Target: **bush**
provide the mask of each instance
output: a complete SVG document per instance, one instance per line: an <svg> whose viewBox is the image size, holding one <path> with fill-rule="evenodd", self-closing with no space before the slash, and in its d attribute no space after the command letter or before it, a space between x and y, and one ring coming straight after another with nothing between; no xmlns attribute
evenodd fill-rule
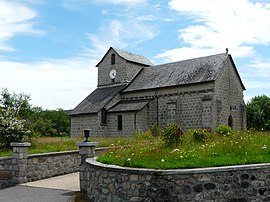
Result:
<svg viewBox="0 0 270 202"><path fill-rule="evenodd" d="M175 124L173 123L169 123L171 124L167 124L167 126L163 129L162 133L161 138L163 142L164 146L168 147L172 147L175 146L181 142L181 137L183 134L183 132L181 128Z"/></svg>
<svg viewBox="0 0 270 202"><path fill-rule="evenodd" d="M151 131L153 136L159 136L161 132L161 131L157 123L156 123L152 126Z"/></svg>
<svg viewBox="0 0 270 202"><path fill-rule="evenodd" d="M233 132L231 127L229 126L223 125L219 125L221 126L218 126L215 130L216 133L220 135L226 136L232 134Z"/></svg>
<svg viewBox="0 0 270 202"><path fill-rule="evenodd" d="M152 139L152 134L150 130L147 131L143 133L144 132L137 132L135 135L136 139L139 140L147 140Z"/></svg>
<svg viewBox="0 0 270 202"><path fill-rule="evenodd" d="M1 109L0 110L0 149L7 148L8 148L11 142L17 142L18 140L18 131L23 129L23 125L25 121L18 118L13 110L4 110L3 108Z"/></svg>
<svg viewBox="0 0 270 202"><path fill-rule="evenodd" d="M191 132L194 142L206 142L211 136L211 131L207 129L195 129L197 130L192 130Z"/></svg>

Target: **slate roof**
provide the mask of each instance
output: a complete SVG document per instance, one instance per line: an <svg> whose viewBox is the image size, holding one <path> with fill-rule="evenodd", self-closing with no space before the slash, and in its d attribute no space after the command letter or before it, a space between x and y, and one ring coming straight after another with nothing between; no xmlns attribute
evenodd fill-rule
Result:
<svg viewBox="0 0 270 202"><path fill-rule="evenodd" d="M126 60L130 62L132 62L140 64L147 66L151 66L154 64L145 57L137 54L136 54L124 51L116 48L110 47L106 54L104 56L101 60L96 66L97 67L102 61L110 50L112 49L121 57Z"/></svg>
<svg viewBox="0 0 270 202"><path fill-rule="evenodd" d="M230 55L224 53L215 55L197 58L182 61L149 67L147 68L143 68L137 75L129 84L123 92L128 92L133 91L150 89L181 85L198 83L201 82L215 81L226 60L230 58L235 68L236 68ZM239 74L238 76L242 84ZM243 89L245 89L243 85L242 83Z"/></svg>
<svg viewBox="0 0 270 202"><path fill-rule="evenodd" d="M92 113L96 113L100 111L113 97L126 87L126 84L122 85L113 86L103 87L99 87L96 89L89 95L78 105L75 107L69 115L87 114Z"/></svg>
<svg viewBox="0 0 270 202"><path fill-rule="evenodd" d="M109 109L108 108L108 112L115 112L132 111L138 111L140 110L148 104L151 100L127 100L125 101L120 101Z"/></svg>

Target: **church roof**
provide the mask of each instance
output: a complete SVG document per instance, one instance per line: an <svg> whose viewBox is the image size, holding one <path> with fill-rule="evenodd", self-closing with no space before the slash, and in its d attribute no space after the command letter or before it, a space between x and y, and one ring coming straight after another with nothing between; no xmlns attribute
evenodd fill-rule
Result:
<svg viewBox="0 0 270 202"><path fill-rule="evenodd" d="M220 54L209 56L197 58L159 65L153 66L149 68L143 68L137 75L129 84L123 92L128 92L133 91L150 89L181 85L198 83L202 82L215 81L219 74L227 59L230 58L232 62L234 67L235 66L231 57L229 54L223 53L225 54ZM238 76L242 84L239 74ZM242 85L244 90L243 83Z"/></svg>
<svg viewBox="0 0 270 202"><path fill-rule="evenodd" d="M140 110L148 104L151 100L147 99L148 100L130 100L120 101L114 105L114 106L109 109L108 108L108 112L115 112L132 111L138 111Z"/></svg>
<svg viewBox="0 0 270 202"><path fill-rule="evenodd" d="M106 56L108 52L112 49L121 57L126 60L130 62L132 62L140 64L147 66L151 66L154 64L145 57L141 55L136 54L124 51L116 48L110 47L106 54L104 56L101 60L96 66L97 67L103 60Z"/></svg>
<svg viewBox="0 0 270 202"><path fill-rule="evenodd" d="M69 115L87 114L92 113L96 113L100 111L112 98L122 90L125 88L126 84L122 85L112 86L103 87L99 87L96 89L82 101L79 105L75 107Z"/></svg>

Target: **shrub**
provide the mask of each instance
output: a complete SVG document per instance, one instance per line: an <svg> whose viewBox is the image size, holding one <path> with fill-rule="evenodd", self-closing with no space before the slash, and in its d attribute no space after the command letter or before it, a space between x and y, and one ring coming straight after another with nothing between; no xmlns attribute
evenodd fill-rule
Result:
<svg viewBox="0 0 270 202"><path fill-rule="evenodd" d="M3 148L8 148L11 142L17 142L18 140L18 131L23 129L23 125L25 121L20 119L16 116L14 111L9 109L10 110L6 110L2 108L1 110L0 108L0 149Z"/></svg>
<svg viewBox="0 0 270 202"><path fill-rule="evenodd" d="M167 126L163 129L161 137L162 140L164 145L167 147L171 147L175 146L181 142L181 137L183 134L183 132L181 128L177 125L173 123L169 123L171 124L167 124Z"/></svg>
<svg viewBox="0 0 270 202"><path fill-rule="evenodd" d="M161 132L159 127L157 123L155 123L152 127L151 129L153 137L154 136L159 136Z"/></svg>
<svg viewBox="0 0 270 202"><path fill-rule="evenodd" d="M206 142L211 136L211 131L207 129L195 129L197 130L192 130L191 133L194 141L197 142Z"/></svg>
<svg viewBox="0 0 270 202"><path fill-rule="evenodd" d="M147 131L143 133L144 132L137 132L135 135L136 139L141 140L148 140L152 138L152 134L150 130Z"/></svg>
<svg viewBox="0 0 270 202"><path fill-rule="evenodd" d="M218 126L215 130L216 133L220 135L226 136L232 134L233 132L231 127L229 126L223 125L219 125L221 126Z"/></svg>

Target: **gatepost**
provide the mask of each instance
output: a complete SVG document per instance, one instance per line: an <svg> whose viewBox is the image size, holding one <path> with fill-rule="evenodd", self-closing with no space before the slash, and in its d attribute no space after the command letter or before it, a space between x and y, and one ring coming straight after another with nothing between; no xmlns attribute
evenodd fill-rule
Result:
<svg viewBox="0 0 270 202"><path fill-rule="evenodd" d="M87 189L87 184L88 178L89 176L87 175L88 171L87 173L86 159L89 158L94 157L95 155L95 147L99 144L96 142L77 142L76 145L79 146L79 153L81 157L81 162L79 170L80 172L80 190L82 191L86 191Z"/></svg>
<svg viewBox="0 0 270 202"><path fill-rule="evenodd" d="M31 145L31 143L27 142L22 143L20 142L14 142L10 143L10 146L13 147L13 157L12 168L13 166L12 173L12 183L15 184L19 184L27 182L27 155L28 147L32 146Z"/></svg>

